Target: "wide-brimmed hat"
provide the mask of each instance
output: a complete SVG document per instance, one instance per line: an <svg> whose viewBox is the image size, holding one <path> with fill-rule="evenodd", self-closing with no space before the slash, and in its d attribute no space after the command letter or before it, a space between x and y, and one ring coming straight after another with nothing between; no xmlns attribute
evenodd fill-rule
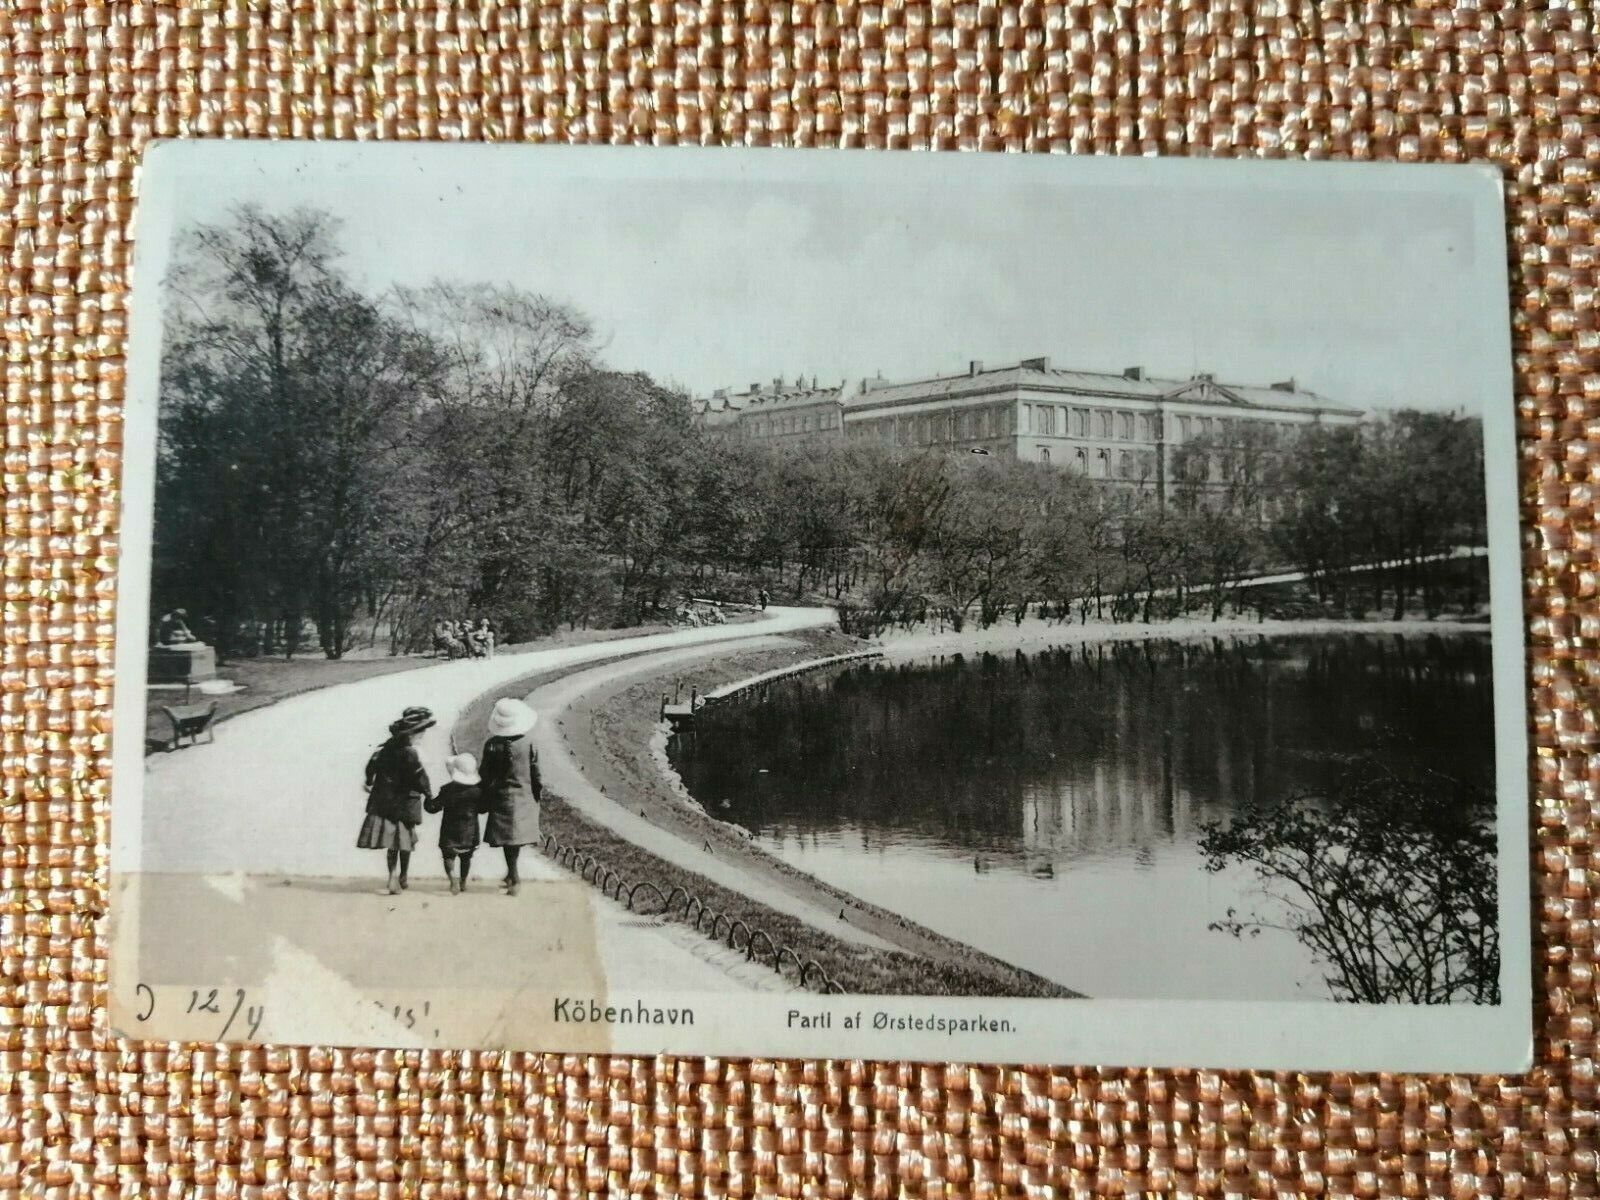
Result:
<svg viewBox="0 0 1600 1200"><path fill-rule="evenodd" d="M430 709L422 706L413 706L405 709L400 718L390 724L389 731L393 736L418 732L433 726L436 721Z"/></svg>
<svg viewBox="0 0 1600 1200"><path fill-rule="evenodd" d="M537 712L522 701L512 698L503 698L497 701L490 716L488 732L490 736L514 737L524 735L533 729L537 721Z"/></svg>
<svg viewBox="0 0 1600 1200"><path fill-rule="evenodd" d="M462 753L447 758L444 764L449 778L454 782L468 786L476 786L481 782L476 761L471 753Z"/></svg>

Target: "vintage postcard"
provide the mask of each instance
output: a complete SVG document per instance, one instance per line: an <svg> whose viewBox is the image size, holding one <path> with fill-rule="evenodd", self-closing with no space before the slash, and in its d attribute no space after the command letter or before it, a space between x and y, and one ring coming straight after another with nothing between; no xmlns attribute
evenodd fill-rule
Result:
<svg viewBox="0 0 1600 1200"><path fill-rule="evenodd" d="M1531 1060L1529 800L1504 211L1490 168L861 153L184 142L158 145L144 161L137 218L114 733L112 1011L121 1034L209 1041L1307 1069L1512 1071Z"/></svg>

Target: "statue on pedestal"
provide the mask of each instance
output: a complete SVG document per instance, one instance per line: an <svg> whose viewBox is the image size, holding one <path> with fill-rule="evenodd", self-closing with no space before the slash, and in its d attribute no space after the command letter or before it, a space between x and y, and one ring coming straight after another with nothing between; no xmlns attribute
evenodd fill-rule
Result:
<svg viewBox="0 0 1600 1200"><path fill-rule="evenodd" d="M188 615L186 609L178 608L168 612L161 617L157 629L157 644L165 646L196 643L200 640L188 629L187 620Z"/></svg>
<svg viewBox="0 0 1600 1200"><path fill-rule="evenodd" d="M216 656L212 647L201 642L188 627L186 610L179 608L166 612L157 623L155 642L149 653L148 683L191 683L213 679L216 675Z"/></svg>

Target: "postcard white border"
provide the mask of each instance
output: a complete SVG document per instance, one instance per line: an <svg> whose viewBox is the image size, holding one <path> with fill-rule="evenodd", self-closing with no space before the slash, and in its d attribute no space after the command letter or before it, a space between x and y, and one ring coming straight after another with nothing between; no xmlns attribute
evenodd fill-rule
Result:
<svg viewBox="0 0 1600 1200"><path fill-rule="evenodd" d="M1500 172L1482 165L1349 164L862 151L178 141L151 144L140 167L124 445L114 701L111 869L114 875L139 871L144 769L141 730L146 676L161 318L157 294L171 251L175 199L195 169L246 171L269 159L278 171L328 156L364 170L444 170L464 179L492 159L518 156L528 169L635 181L760 179L773 182L925 178L934 187L958 178L998 189L1013 185L1157 187L1171 185L1297 191L1314 175L1318 188L1334 192L1470 190L1476 251L1487 277L1471 336L1495 339L1503 366L1485 392L1502 398L1483 412L1491 580L1502 1000L1498 1006L1363 1006L1311 1001L1288 1002L972 999L871 996L674 995L650 992L649 1003L692 1005L698 1015L693 1031L617 1025L604 1032L571 1024L571 1040L525 1050L959 1060L1127 1066L1511 1073L1532 1064L1532 1014L1529 737L1506 233ZM1010 1018L1018 1033L962 1038L933 1034L842 1029L845 1015L880 1012ZM788 1027L792 1009L836 1014L827 1033ZM299 1041L292 1029L263 1028L263 1040ZM616 989L600 1003L629 1004L641 996ZM134 932L112 907L112 937ZM112 989L134 986L113 974Z"/></svg>

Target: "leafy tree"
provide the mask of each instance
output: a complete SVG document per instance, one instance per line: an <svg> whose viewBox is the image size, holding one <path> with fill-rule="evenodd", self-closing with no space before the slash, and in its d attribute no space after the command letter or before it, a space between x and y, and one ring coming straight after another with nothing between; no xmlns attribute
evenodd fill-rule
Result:
<svg viewBox="0 0 1600 1200"><path fill-rule="evenodd" d="M411 570L414 575L449 581L424 619L470 611L526 615L524 600L537 572L535 546L551 532L545 529L560 480L545 469L551 462L564 462L555 424L564 403L571 399L568 381L592 368L594 332L586 316L545 297L506 286L437 283L427 288L396 292L395 307L412 329L436 342L446 370L426 432L430 452L425 494L431 507ZM514 638L536 632L517 618L506 632Z"/></svg>
<svg viewBox="0 0 1600 1200"><path fill-rule="evenodd" d="M1277 476L1283 511L1270 530L1271 544L1288 560L1306 572L1320 601L1343 596L1348 607L1380 607L1392 591L1392 617L1400 620L1418 595L1427 616L1437 615L1442 600L1438 582L1449 568L1444 559L1460 545L1481 545L1483 534L1482 434L1480 421L1454 413L1400 410L1358 427L1308 427L1282 457ZM1352 597L1364 588L1369 594L1358 601ZM1368 569L1379 563L1390 564L1384 571Z"/></svg>
<svg viewBox="0 0 1600 1200"><path fill-rule="evenodd" d="M1072 471L1048 471L1041 476L1042 491L1038 515L1030 541L1026 571L1028 596L1048 605L1062 620L1070 617L1073 604L1096 595L1094 559L1100 539L1097 531L1106 516L1102 494L1086 478Z"/></svg>
<svg viewBox="0 0 1600 1200"><path fill-rule="evenodd" d="M364 291L340 268L337 223L321 212L271 213L247 206L219 225L194 231L168 281L169 335L163 353L154 600L158 608L184 606L225 653L302 649L308 624L326 656L342 656L363 628L398 652L427 646L436 619L490 616L512 642L566 626L642 623L694 593L746 600L763 586L805 600L835 601L849 626L867 633L937 615L958 627L1021 618L1035 606L1128 622L1204 606L1220 619L1249 573L1281 562L1301 566L1320 602L1360 611L1391 598L1397 617L1418 600L1430 616L1447 602L1445 555L1482 539L1481 438L1477 424L1456 414L1401 412L1357 428L1312 426L1278 438L1243 420L1178 449L1161 495L1150 478L1122 489L1048 466L839 438L755 443L699 425L684 389L602 365L592 321L561 301L514 287L444 281L380 295Z"/></svg>
<svg viewBox="0 0 1600 1200"><path fill-rule="evenodd" d="M1267 427L1241 422L1226 434L1204 436L1182 445L1174 457L1174 478L1171 491L1182 549L1174 572L1180 610L1187 607L1188 593L1200 592L1214 621L1220 619L1228 604L1235 599L1240 579L1266 563L1263 519L1282 473L1283 440Z"/></svg>
<svg viewBox="0 0 1600 1200"><path fill-rule="evenodd" d="M953 498L948 458L934 453L885 453L867 491L860 552L861 575L865 591L860 630L874 633L897 623L920 618L925 614L924 558Z"/></svg>
<svg viewBox="0 0 1600 1200"><path fill-rule="evenodd" d="M313 619L325 655L336 659L350 646L350 616L372 580L391 567L386 531L391 509L405 505L401 489L416 449L408 437L412 420L436 381L438 365L430 343L411 334L350 286L337 270L333 223L315 212L275 216L247 206L225 227L202 227L192 236L167 285L172 332L162 360L163 445L158 476L157 604L192 604L209 616L224 653L243 640L244 627L270 622L281 629L281 646L290 655L300 647L302 621Z"/></svg>

